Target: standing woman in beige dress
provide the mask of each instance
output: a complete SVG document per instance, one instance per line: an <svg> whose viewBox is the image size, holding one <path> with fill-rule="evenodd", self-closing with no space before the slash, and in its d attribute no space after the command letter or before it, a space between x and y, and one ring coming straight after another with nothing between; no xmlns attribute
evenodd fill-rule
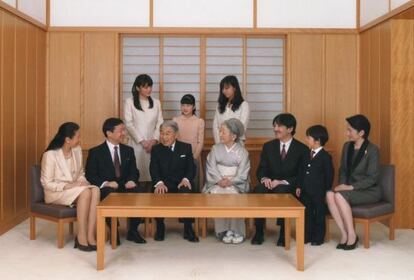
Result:
<svg viewBox="0 0 414 280"><path fill-rule="evenodd" d="M69 206L76 205L78 224L78 233L75 239L75 247L83 251L91 251L96 250L96 207L100 200L100 192L99 188L90 184L85 178L82 163L82 151L80 147L80 134L79 125L72 122L68 122L62 124L59 128L58 132L48 146L42 158L41 177L41 182L44 188L45 200L46 203Z"/></svg>
<svg viewBox="0 0 414 280"><path fill-rule="evenodd" d="M203 170L201 158L201 154L204 142L204 132L205 124L204 120L200 118L195 115L196 110L195 103L195 98L192 94L187 94L182 97L181 102L181 115L173 118L173 120L178 124L179 130L178 140L187 143L191 144L194 159L198 162L198 167L199 181L199 186L202 186L203 182Z"/></svg>
<svg viewBox="0 0 414 280"><path fill-rule="evenodd" d="M160 102L158 99L151 97L153 82L150 76L146 74L142 74L137 76L132 88L132 96L125 101L124 112L124 117L129 136L129 140L128 144L134 148L137 166L140 173L140 178L138 179L142 182L150 182L151 180L149 170L150 156L152 147L158 143L160 132L160 126L163 122L162 112Z"/></svg>

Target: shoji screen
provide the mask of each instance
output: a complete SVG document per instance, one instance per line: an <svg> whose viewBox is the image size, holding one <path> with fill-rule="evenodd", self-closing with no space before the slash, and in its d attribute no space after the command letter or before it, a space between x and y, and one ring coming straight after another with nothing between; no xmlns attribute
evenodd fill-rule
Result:
<svg viewBox="0 0 414 280"><path fill-rule="evenodd" d="M160 41L159 37L124 37L123 42L123 53L122 60L123 58L122 73L122 100L132 96L131 89L132 91L132 86L137 75L144 73L150 75L154 82L152 95L156 98L159 98L160 64Z"/></svg>
<svg viewBox="0 0 414 280"><path fill-rule="evenodd" d="M205 117L206 127L205 135L208 137L212 137L212 123L217 106L217 102L219 94L219 85L221 80L227 75L235 75L238 79L243 93L243 38L207 38L206 41L206 113Z"/></svg>
<svg viewBox="0 0 414 280"><path fill-rule="evenodd" d="M196 99L196 107L200 108L199 102L200 98L200 38L194 38L166 37L163 41L163 98L162 103L164 119L170 119L175 116L180 114L180 100L183 95L189 93L194 95Z"/></svg>
<svg viewBox="0 0 414 280"><path fill-rule="evenodd" d="M185 93L192 93L196 98L198 115L204 117L206 122L206 137L212 137L211 128L219 94L219 84L222 78L227 75L237 75L245 99L250 103L251 117L247 132L248 138L267 138L273 136L272 123L274 116L284 110L284 38L268 38L241 36L237 37L218 37L178 36L124 37L123 42L122 89L123 99L131 96L131 88L136 75L143 73L150 74L154 81L153 95L161 100L164 118L169 119L179 114L180 100ZM205 104L200 104L200 100L205 100Z"/></svg>

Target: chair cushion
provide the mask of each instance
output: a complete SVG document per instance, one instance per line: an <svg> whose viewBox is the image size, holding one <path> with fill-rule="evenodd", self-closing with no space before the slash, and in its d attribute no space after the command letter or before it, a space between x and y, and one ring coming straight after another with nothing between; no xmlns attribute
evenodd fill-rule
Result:
<svg viewBox="0 0 414 280"><path fill-rule="evenodd" d="M387 214L393 213L394 211L392 204L387 202L380 202L376 203L363 205L360 205L352 207L352 213L354 217L359 218L371 218Z"/></svg>
<svg viewBox="0 0 414 280"><path fill-rule="evenodd" d="M50 204L42 203L35 203L31 205L31 211L35 213L41 214L54 217L57 218L61 218L76 217L76 208L72 208L67 206Z"/></svg>

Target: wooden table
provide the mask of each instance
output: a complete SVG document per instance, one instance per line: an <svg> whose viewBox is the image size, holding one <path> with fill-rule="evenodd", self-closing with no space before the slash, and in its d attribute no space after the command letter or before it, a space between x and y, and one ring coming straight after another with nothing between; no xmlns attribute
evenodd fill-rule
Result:
<svg viewBox="0 0 414 280"><path fill-rule="evenodd" d="M287 218L285 221L285 250L290 249L290 218L296 219L297 270L304 271L304 211L305 207L295 198L289 194L249 194L245 195L235 194L170 194L158 195L150 193L140 194L128 193L126 194L111 194L100 203L97 207L97 270L104 270L105 224L105 217L110 217L113 219L111 232L111 238L112 248L116 249L116 224L115 219L118 217L169 217L192 218L271 218L282 217Z"/></svg>

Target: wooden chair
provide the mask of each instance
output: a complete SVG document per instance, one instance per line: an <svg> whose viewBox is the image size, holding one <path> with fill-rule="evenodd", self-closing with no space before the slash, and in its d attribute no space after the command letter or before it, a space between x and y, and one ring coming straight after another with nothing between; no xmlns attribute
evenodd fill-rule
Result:
<svg viewBox="0 0 414 280"><path fill-rule="evenodd" d="M76 208L73 208L59 205L47 204L44 201L44 193L43 188L40 181L40 168L37 164L31 167L31 197L30 214L29 212L30 220L30 240L36 240L36 218L39 218L54 222L57 224L57 248L64 248L64 225L69 223L69 233L73 236L73 224L77 219L76 212Z"/></svg>
<svg viewBox="0 0 414 280"><path fill-rule="evenodd" d="M389 227L389 240L394 240L395 236L394 211L395 211L395 169L394 165L381 165L379 184L382 190L382 197L381 201L372 204L360 205L352 207L352 211L354 224L359 223L363 225L364 229L364 235L363 242L365 248L370 248L370 224L376 222L385 222ZM327 214L326 219L326 231L325 240L329 242L330 236L329 220L334 218Z"/></svg>

